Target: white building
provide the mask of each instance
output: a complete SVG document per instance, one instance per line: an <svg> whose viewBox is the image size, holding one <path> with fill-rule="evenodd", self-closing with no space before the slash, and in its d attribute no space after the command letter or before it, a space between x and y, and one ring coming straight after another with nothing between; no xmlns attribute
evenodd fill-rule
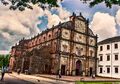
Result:
<svg viewBox="0 0 120 84"><path fill-rule="evenodd" d="M120 36L116 36L118 37L114 37L106 39L98 43L98 55L97 55L99 59L99 60L97 64L97 70L98 68L97 73L98 76L111 77L116 78L120 78Z"/></svg>
<svg viewBox="0 0 120 84"><path fill-rule="evenodd" d="M5 55L9 54L9 51L4 50L0 50L0 55Z"/></svg>

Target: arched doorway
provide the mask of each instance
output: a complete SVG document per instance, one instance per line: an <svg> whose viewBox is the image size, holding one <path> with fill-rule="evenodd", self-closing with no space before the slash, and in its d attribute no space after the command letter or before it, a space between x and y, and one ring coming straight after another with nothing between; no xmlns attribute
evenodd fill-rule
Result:
<svg viewBox="0 0 120 84"><path fill-rule="evenodd" d="M76 63L76 75L82 75L82 64L80 60L79 59Z"/></svg>
<svg viewBox="0 0 120 84"><path fill-rule="evenodd" d="M44 73L46 74L50 74L50 71L51 69L49 64L45 64L45 69Z"/></svg>

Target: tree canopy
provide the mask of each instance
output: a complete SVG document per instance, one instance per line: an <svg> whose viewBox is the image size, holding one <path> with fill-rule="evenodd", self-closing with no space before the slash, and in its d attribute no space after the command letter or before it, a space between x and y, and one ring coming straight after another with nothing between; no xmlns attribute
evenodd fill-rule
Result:
<svg viewBox="0 0 120 84"><path fill-rule="evenodd" d="M9 0L9 2L4 0L1 0L2 3L3 3L3 5L5 5L5 6L9 4L11 4L10 7L11 10L16 10L16 9L19 9L21 11L25 10L25 8L33 9L32 6L30 5L32 3L34 6L36 4L44 9L46 7L46 5L49 5L49 7L58 7L57 0ZM9 3L10 2L10 3Z"/></svg>
<svg viewBox="0 0 120 84"><path fill-rule="evenodd" d="M113 4L114 5L120 5L120 0L92 0L94 1L90 2L90 5L91 7L103 2L105 3L106 7L107 7L111 8Z"/></svg>
<svg viewBox="0 0 120 84"><path fill-rule="evenodd" d="M34 6L36 4L44 9L45 9L47 3L49 6L50 7L58 7L57 0L7 0L11 3L9 3L5 0L1 0L1 2L5 5L11 4L10 9L14 10L19 9L21 11L25 10L25 8L33 9L31 5L30 4L31 2ZM90 7L92 7L100 3L104 2L106 4L106 8L107 7L111 8L113 4L114 5L120 5L120 0L80 0L81 2L86 3L88 2L90 5ZM64 0L59 0L62 1Z"/></svg>
<svg viewBox="0 0 120 84"><path fill-rule="evenodd" d="M8 66L9 64L10 55L9 54L7 55L0 55L0 68L3 66Z"/></svg>

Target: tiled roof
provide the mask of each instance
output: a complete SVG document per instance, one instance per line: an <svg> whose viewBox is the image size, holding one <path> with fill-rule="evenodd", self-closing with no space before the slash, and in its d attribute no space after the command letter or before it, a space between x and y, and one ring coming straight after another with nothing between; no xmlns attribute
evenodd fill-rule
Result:
<svg viewBox="0 0 120 84"><path fill-rule="evenodd" d="M98 45L103 44L111 43L115 42L119 42L120 40L120 36L116 36L116 37L109 38L102 41L98 42Z"/></svg>

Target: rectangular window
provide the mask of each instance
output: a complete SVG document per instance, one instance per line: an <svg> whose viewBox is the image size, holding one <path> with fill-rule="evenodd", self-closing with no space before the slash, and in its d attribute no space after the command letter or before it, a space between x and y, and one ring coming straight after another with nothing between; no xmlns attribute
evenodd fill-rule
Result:
<svg viewBox="0 0 120 84"><path fill-rule="evenodd" d="M110 50L110 45L107 45L107 50Z"/></svg>
<svg viewBox="0 0 120 84"><path fill-rule="evenodd" d="M107 55L107 61L110 61L110 55Z"/></svg>
<svg viewBox="0 0 120 84"><path fill-rule="evenodd" d="M114 44L114 48L117 49L118 49L118 44Z"/></svg>
<svg viewBox="0 0 120 84"><path fill-rule="evenodd" d="M100 73L102 73L102 67L100 67Z"/></svg>
<svg viewBox="0 0 120 84"><path fill-rule="evenodd" d="M118 73L118 67L115 67L115 73Z"/></svg>
<svg viewBox="0 0 120 84"><path fill-rule="evenodd" d="M115 55L115 60L118 60L118 54Z"/></svg>
<svg viewBox="0 0 120 84"><path fill-rule="evenodd" d="M100 45L100 51L104 50L103 49L102 45L101 47Z"/></svg>
<svg viewBox="0 0 120 84"><path fill-rule="evenodd" d="M103 60L103 56L100 56L100 61L102 61Z"/></svg>
<svg viewBox="0 0 120 84"><path fill-rule="evenodd" d="M110 73L110 67L107 67L107 73Z"/></svg>

